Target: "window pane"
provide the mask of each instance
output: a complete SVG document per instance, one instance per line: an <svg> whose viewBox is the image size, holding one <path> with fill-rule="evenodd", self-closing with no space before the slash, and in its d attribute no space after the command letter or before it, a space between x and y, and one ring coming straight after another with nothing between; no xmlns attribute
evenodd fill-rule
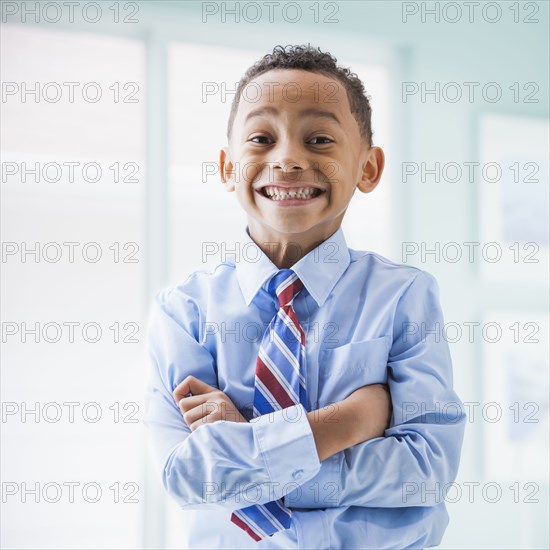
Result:
<svg viewBox="0 0 550 550"><path fill-rule="evenodd" d="M142 493L140 489L142 468L141 401L145 365L142 344L143 285L142 262L143 86L144 54L142 45L134 41L6 24L2 31L2 75L14 93L6 97L2 108L2 214L3 262L2 309L4 343L2 349L2 401L9 406L2 432L2 479L13 491L2 508L2 547L16 548L127 548L140 546Z"/></svg>

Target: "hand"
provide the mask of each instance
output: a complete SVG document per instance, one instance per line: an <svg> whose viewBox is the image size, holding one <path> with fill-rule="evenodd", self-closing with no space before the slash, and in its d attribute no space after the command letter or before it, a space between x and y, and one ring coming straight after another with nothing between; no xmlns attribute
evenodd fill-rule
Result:
<svg viewBox="0 0 550 550"><path fill-rule="evenodd" d="M205 383L193 376L188 376L174 390L173 395L177 404L183 415L184 420L192 431L196 430L199 426L221 420L237 422L247 422L227 395L220 390ZM184 397L190 393L193 394L188 397Z"/></svg>

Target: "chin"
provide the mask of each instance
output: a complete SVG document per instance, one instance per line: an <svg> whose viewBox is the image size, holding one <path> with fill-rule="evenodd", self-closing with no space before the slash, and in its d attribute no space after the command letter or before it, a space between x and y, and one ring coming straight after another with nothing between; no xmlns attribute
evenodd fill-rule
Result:
<svg viewBox="0 0 550 550"><path fill-rule="evenodd" d="M295 221L288 221L276 223L268 224L271 228L283 234L302 234L307 232L313 229L317 224L315 223L304 223L304 220L297 220Z"/></svg>

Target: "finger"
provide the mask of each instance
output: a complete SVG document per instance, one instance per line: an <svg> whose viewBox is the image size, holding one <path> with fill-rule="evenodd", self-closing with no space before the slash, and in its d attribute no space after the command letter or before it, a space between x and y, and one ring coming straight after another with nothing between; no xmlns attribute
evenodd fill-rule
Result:
<svg viewBox="0 0 550 550"><path fill-rule="evenodd" d="M192 423L188 425L191 431L195 431L198 428L206 424L215 422L219 420L220 420L219 415L214 412L214 413L204 416Z"/></svg>
<svg viewBox="0 0 550 550"><path fill-rule="evenodd" d="M183 398L177 403L178 407L182 413L186 413L191 410L202 405L206 402L210 400L211 394L203 394L205 395L200 395L188 397Z"/></svg>
<svg viewBox="0 0 550 550"><path fill-rule="evenodd" d="M218 404L210 402L205 402L185 412L183 416L186 423L189 427L194 423L211 414L217 412L219 407Z"/></svg>
<svg viewBox="0 0 550 550"><path fill-rule="evenodd" d="M218 389L209 385L195 377L190 375L191 376L187 376L174 390L173 395L177 403L178 402L189 393L191 393L195 396L211 392Z"/></svg>

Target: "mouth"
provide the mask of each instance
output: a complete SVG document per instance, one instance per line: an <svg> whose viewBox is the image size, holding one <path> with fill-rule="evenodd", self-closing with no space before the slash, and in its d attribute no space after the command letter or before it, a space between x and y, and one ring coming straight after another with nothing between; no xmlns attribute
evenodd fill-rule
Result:
<svg viewBox="0 0 550 550"><path fill-rule="evenodd" d="M298 204L307 203L317 198L326 193L326 190L313 186L291 186L293 187L274 185L267 185L256 190L261 195L269 200L285 204Z"/></svg>

